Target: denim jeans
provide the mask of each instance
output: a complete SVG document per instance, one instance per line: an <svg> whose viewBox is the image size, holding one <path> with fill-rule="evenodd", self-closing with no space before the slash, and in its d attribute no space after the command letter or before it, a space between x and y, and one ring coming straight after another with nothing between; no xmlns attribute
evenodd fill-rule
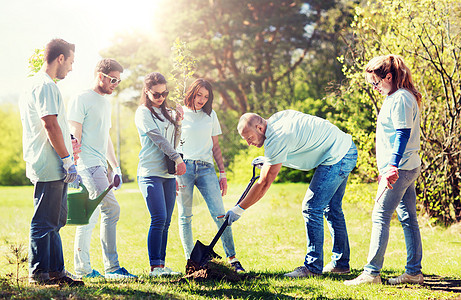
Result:
<svg viewBox="0 0 461 300"><path fill-rule="evenodd" d="M324 237L323 216L325 216L333 242L332 255L332 265L339 268L349 268L350 251L347 230L342 207L342 200L344 195L349 174L356 166L357 158L357 149L354 143L346 154L338 163L331 165L321 165L317 167L306 194L303 202L302 211L305 222L307 241L307 251L304 264L311 272L321 274L323 267L323 249Z"/></svg>
<svg viewBox="0 0 461 300"><path fill-rule="evenodd" d="M103 260L105 272L114 272L120 268L116 246L116 226L119 219L120 211L120 207L116 199L112 190L111 190L97 207L91 216L88 225L77 226L74 244L74 266L76 275L83 276L92 272L90 260L90 245L92 232L98 220L100 213L101 215L100 238L102 248ZM100 195L109 185L106 168L102 166L95 166L83 170L79 172L82 178L83 183L89 192L90 199L93 199Z"/></svg>
<svg viewBox="0 0 461 300"><path fill-rule="evenodd" d="M393 186L393 189L389 189L385 191L379 202L375 204L372 215L372 231L367 265L363 268L367 274L378 275L383 265L385 252L388 244L390 222L394 211L397 211L398 218L402 226L406 245L407 255L406 273L413 275L421 274L422 245L416 210L416 199L415 182L421 172L421 166L412 170L399 170L399 178Z"/></svg>
<svg viewBox="0 0 461 300"><path fill-rule="evenodd" d="M215 172L214 165L207 162L190 160L184 160L186 167L186 173L181 176L177 176L179 186L178 201L178 209L179 217L178 217L180 237L183 245L186 259L189 259L194 246L191 223L192 223L192 212L194 184L202 195L208 207L211 216L219 229L224 222L224 218L217 219L217 217L225 215L225 211L218 179ZM231 227L227 227L222 234L221 239L226 256L230 257L235 255L235 250Z"/></svg>
<svg viewBox="0 0 461 300"><path fill-rule="evenodd" d="M154 176L144 177L138 176L138 184L142 194L145 199L147 207L151 216L151 221L147 241L150 266L154 266L165 265L166 250L167 246L168 232L175 204L176 194L176 182L175 178L165 178Z"/></svg>
<svg viewBox="0 0 461 300"><path fill-rule="evenodd" d="M29 275L32 280L41 281L45 281L51 278L59 278L64 276L65 272L61 238L59 232L60 228L66 224L67 216L67 184L60 180L59 181L43 182L36 182L34 188L34 213L31 221L30 234L29 261Z"/></svg>

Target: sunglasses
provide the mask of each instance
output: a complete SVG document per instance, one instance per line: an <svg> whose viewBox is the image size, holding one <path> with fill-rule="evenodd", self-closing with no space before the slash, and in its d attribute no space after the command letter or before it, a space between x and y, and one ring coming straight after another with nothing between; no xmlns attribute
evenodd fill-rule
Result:
<svg viewBox="0 0 461 300"><path fill-rule="evenodd" d="M166 98L168 96L169 92L170 91L166 90L165 91L161 93L155 92L153 92L149 90L149 91L152 95L154 99L158 99L162 96L164 98Z"/></svg>
<svg viewBox="0 0 461 300"><path fill-rule="evenodd" d="M102 75L110 79L110 83L113 84L117 84L115 83L119 84L121 81L122 80L114 77L112 77L106 74L101 72Z"/></svg>

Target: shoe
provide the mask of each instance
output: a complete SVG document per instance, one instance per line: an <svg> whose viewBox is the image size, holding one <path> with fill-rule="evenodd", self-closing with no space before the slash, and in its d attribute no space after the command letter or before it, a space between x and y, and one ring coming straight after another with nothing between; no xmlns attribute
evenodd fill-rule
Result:
<svg viewBox="0 0 461 300"><path fill-rule="evenodd" d="M234 257L233 259L229 261L230 264L233 269L238 273L242 273L246 272L242 265L241 264L238 260L238 259Z"/></svg>
<svg viewBox="0 0 461 300"><path fill-rule="evenodd" d="M325 266L322 271L324 273L342 274L349 274L350 272L350 268L344 268L334 267L331 262Z"/></svg>
<svg viewBox="0 0 461 300"><path fill-rule="evenodd" d="M354 279L344 281L344 284L348 286L358 285L365 284L381 284L381 279L380 275L375 276L361 272L363 273Z"/></svg>
<svg viewBox="0 0 461 300"><path fill-rule="evenodd" d="M320 276L320 274L317 274L312 272L305 266L301 266L297 268L294 271L284 274L285 277L298 278L305 277L309 277Z"/></svg>
<svg viewBox="0 0 461 300"><path fill-rule="evenodd" d="M78 276L73 274L66 270L65 271L65 276L66 276L74 280L79 280L82 279Z"/></svg>
<svg viewBox="0 0 461 300"><path fill-rule="evenodd" d="M57 284L61 286L64 285L66 285L70 287L80 286L84 286L84 282L80 280L75 280L67 276L63 276L65 277L50 279L47 284Z"/></svg>
<svg viewBox="0 0 461 300"><path fill-rule="evenodd" d="M105 277L101 275L97 270L93 269L90 273L83 276L81 277L84 278L103 278Z"/></svg>
<svg viewBox="0 0 461 300"><path fill-rule="evenodd" d="M166 274L167 272L167 275L172 276L177 276L181 275L181 272L177 272L172 270L171 268L165 267L164 266L163 270Z"/></svg>
<svg viewBox="0 0 461 300"><path fill-rule="evenodd" d="M422 273L415 275L411 275L405 272L401 275L397 277L388 279L388 283L391 285L394 285L407 283L414 284L423 284L424 282L424 278Z"/></svg>
<svg viewBox="0 0 461 300"><path fill-rule="evenodd" d="M130 274L125 268L122 267L117 270L113 272L106 272L105 277L107 279L117 280L124 279L137 279L138 277L138 276Z"/></svg>
<svg viewBox="0 0 461 300"><path fill-rule="evenodd" d="M163 269L165 268L157 267L153 270L149 272L149 276L153 277L157 277L168 276L169 274L168 272Z"/></svg>

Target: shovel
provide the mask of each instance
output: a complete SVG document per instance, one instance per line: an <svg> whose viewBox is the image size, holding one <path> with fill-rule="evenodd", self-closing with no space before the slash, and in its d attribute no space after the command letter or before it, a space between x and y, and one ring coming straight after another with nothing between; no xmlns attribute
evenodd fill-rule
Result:
<svg viewBox="0 0 461 300"><path fill-rule="evenodd" d="M196 263L200 266L204 265L213 258L222 258L212 250L213 248L221 236L224 231L228 225L227 216L222 225L210 244L208 246L197 240L191 253L190 260ZM261 169L265 161L264 157L261 156L256 158L252 161L253 171L253 175L250 181L242 195L238 201L236 205L237 205L243 200L250 190L254 183L260 176L255 176L255 169L257 168Z"/></svg>

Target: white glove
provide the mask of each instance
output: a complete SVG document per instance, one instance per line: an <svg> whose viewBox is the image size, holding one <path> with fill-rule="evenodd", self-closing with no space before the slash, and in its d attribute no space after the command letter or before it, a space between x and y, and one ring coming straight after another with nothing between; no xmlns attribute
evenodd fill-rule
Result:
<svg viewBox="0 0 461 300"><path fill-rule="evenodd" d="M231 226L233 222L237 221L241 216L245 210L246 209L244 209L238 205L236 205L226 213L225 217L227 217L228 225L229 226Z"/></svg>
<svg viewBox="0 0 461 300"><path fill-rule="evenodd" d="M113 171L113 175L112 182L116 174L117 176L118 174L120 181L119 185L115 186L114 185L114 190L117 190L121 188L123 182L122 181L122 174L121 169L120 167L116 167Z"/></svg>
<svg viewBox="0 0 461 300"><path fill-rule="evenodd" d="M67 183L74 182L77 178L78 174L72 157L69 155L66 157L62 158L63 166L65 173L64 182Z"/></svg>

